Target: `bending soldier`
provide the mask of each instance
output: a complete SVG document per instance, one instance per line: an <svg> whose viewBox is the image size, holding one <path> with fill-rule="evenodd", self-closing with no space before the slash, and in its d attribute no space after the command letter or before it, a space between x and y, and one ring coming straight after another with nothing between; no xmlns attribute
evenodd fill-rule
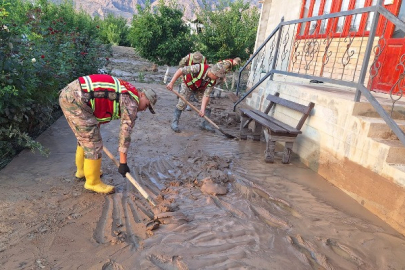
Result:
<svg viewBox="0 0 405 270"><path fill-rule="evenodd" d="M227 59L219 61L218 63L223 65L225 72L229 72L229 71L233 70L234 67L240 64L241 60L239 57L237 57L233 59Z"/></svg>
<svg viewBox="0 0 405 270"><path fill-rule="evenodd" d="M183 76L183 81L181 84L180 94L188 101L191 93L194 93L201 104L200 115L202 118L205 114L208 118L211 113L211 109L208 107L209 103L210 95L217 80L225 76L225 72L221 64L216 64L212 66L204 64L194 64L196 65L186 66L177 70L172 79L167 85L167 89L171 91L173 90L173 86L175 82L179 77ZM181 114L185 108L186 103L181 99L179 99L174 112L174 117L171 126L172 130L176 132L180 132L178 125ZM215 131L204 119L200 125L200 128L213 132Z"/></svg>
<svg viewBox="0 0 405 270"><path fill-rule="evenodd" d="M203 56L198 50L197 52L191 53L190 53L184 57L183 57L179 63L179 67L182 68L180 67L188 66L201 63L206 64L208 64L205 56ZM196 99L194 95L194 93L193 92L190 96L190 101L196 101ZM187 111L191 111L191 110L190 106L187 105L186 109ZM180 85L179 87L179 93L180 91Z"/></svg>
<svg viewBox="0 0 405 270"><path fill-rule="evenodd" d="M237 57L233 59L227 59L219 61L218 64L221 64L223 67L225 71L225 73L232 71L234 68L235 67L240 64L241 60L239 57ZM217 85L221 85L225 80L225 76L223 80L217 81Z"/></svg>
<svg viewBox="0 0 405 270"><path fill-rule="evenodd" d="M203 63L203 64L207 64L207 61L205 57L201 53L197 51L198 52L190 53L181 59L179 63L179 67L189 66L191 65Z"/></svg>
<svg viewBox="0 0 405 270"><path fill-rule="evenodd" d="M67 85L61 92L59 99L60 105L69 125L73 131L78 141L76 152L76 165L77 169L75 175L79 179L85 179L84 188L99 193L108 194L114 192L114 186L104 184L100 179L101 163L103 144L100 132L100 125L116 119L121 119L119 139L120 165L118 171L124 176L130 171L127 165L127 153L130 143L132 130L135 124L136 115L138 111L144 111L148 107L151 113L155 113L153 107L157 100L157 95L153 90L149 89L138 91L134 86L127 82L106 74L98 74L81 77Z"/></svg>

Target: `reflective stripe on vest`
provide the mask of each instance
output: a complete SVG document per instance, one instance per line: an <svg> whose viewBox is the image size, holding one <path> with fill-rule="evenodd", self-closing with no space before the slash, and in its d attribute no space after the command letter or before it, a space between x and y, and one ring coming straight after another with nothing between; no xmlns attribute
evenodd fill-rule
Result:
<svg viewBox="0 0 405 270"><path fill-rule="evenodd" d="M209 86L208 87L215 85L215 80L211 80L208 84L198 86L194 85L197 81L202 80L202 78L209 68L205 69L206 65L200 64L200 71L196 78L195 76L194 78L193 73L185 75L184 77L184 81L188 87L194 86L192 87L197 88L194 90L199 90L197 89ZM191 76L191 80L189 80L188 82L187 77L189 75Z"/></svg>
<svg viewBox="0 0 405 270"><path fill-rule="evenodd" d="M119 80L112 76L111 77L114 81L114 83L102 82L92 82L90 76L83 76L84 82L85 80L85 85L82 85L82 89L84 88L88 90L89 93L94 91L95 88L110 89L115 92L119 95L122 93L129 93L139 104L139 98L133 93L120 84ZM113 102L113 111L111 117L101 118L96 117L97 121L102 122L107 122L113 120L120 119L120 109L119 98L114 100L110 100L110 102ZM95 105L95 98L89 100L93 112L96 110Z"/></svg>

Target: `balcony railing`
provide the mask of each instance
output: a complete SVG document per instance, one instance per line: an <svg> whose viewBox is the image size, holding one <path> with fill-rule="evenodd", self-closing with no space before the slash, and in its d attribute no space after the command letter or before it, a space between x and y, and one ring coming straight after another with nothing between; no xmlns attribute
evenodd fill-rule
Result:
<svg viewBox="0 0 405 270"><path fill-rule="evenodd" d="M396 102L401 99L405 90L405 54L398 57L392 69L398 74L398 79L391 83L388 93L392 101L391 113L387 113L382 106L374 96L374 83L381 73L384 60L382 55L387 52L387 39L385 33L394 28L399 31L405 32L405 23L399 19L382 6L382 0L378 0L378 3L374 6L285 22L282 20L247 62L239 71L236 94L243 92L243 96L234 104L234 108L263 83L267 80L273 80L273 75L278 74L319 81L348 87L353 89L354 101L359 102L362 94L390 127L401 142L405 146L405 135L391 116ZM348 30L344 31L338 27L343 22L349 22ZM305 26L308 30L306 36L301 35ZM248 71L250 76L241 76Z"/></svg>

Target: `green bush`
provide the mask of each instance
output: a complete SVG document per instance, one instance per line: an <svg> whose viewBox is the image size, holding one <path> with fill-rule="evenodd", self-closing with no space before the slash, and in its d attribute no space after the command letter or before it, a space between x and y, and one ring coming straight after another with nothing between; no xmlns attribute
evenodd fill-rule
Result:
<svg viewBox="0 0 405 270"><path fill-rule="evenodd" d="M111 53L110 47L102 44L96 22L88 15L83 12L76 12L70 3L56 5L44 0L33 3L21 0L1 0L0 5L0 65L1 69L0 80L0 148L0 168L6 164L3 164L25 146L44 153L44 148L32 139L36 136L54 121L56 116L60 116L60 109L58 103L58 94L60 89L70 82L80 76L97 73L99 69L103 67Z"/></svg>
<svg viewBox="0 0 405 270"><path fill-rule="evenodd" d="M124 46L130 46L129 37L128 39L129 31L129 27L125 18L121 17L116 17L112 14L108 14L104 20L99 20L100 33L100 37L103 43Z"/></svg>
<svg viewBox="0 0 405 270"><path fill-rule="evenodd" d="M177 65L181 58L192 51L193 45L190 35L190 31L182 20L183 12L177 4L170 0L168 6L164 1L160 0L158 4L154 9L150 4L150 1L146 1L145 8L142 9L140 5L137 5L138 10L138 14L134 15L129 35L132 45L141 56L160 65Z"/></svg>
<svg viewBox="0 0 405 270"><path fill-rule="evenodd" d="M205 26L197 36L197 49L201 51L207 58L216 61L229 58L239 57L243 59L248 59L254 48L257 29L260 15L257 7L250 7L249 1L237 0L232 2L231 0L221 0L214 11L207 2L203 0L205 4L204 8L199 12L198 17L199 21Z"/></svg>

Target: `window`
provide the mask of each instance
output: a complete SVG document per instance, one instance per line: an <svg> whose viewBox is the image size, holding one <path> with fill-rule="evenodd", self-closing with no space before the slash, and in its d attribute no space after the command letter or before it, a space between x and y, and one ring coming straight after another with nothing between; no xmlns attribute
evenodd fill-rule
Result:
<svg viewBox="0 0 405 270"><path fill-rule="evenodd" d="M398 18L404 22L405 22L405 1L402 1L398 16ZM394 38L404 38L405 36L405 35L404 31L403 31L397 27L395 27L394 32L392 36Z"/></svg>
<svg viewBox="0 0 405 270"><path fill-rule="evenodd" d="M332 2L332 0L326 0L325 3L322 15L326 14L329 14L331 10ZM320 28L320 34L325 34L326 32L327 27L328 23L328 19L324 20L322 20Z"/></svg>
<svg viewBox="0 0 405 270"><path fill-rule="evenodd" d="M372 19L372 17L365 13L349 16L341 17L337 19L326 19L318 21L312 21L299 25L299 36L306 38L309 37L324 37L328 34L332 33L335 35L346 35L349 33L354 33L358 35L369 34L363 32L369 31ZM326 14L334 13L361 8L372 5L375 5L377 0L303 0L303 3L301 11L301 18L308 18Z"/></svg>
<svg viewBox="0 0 405 270"><path fill-rule="evenodd" d="M367 21L366 27L366 31L370 31L371 27L371 23L374 16L374 13L371 13L368 18ZM372 0L371 6L372 6L376 5L377 1L378 0Z"/></svg>

